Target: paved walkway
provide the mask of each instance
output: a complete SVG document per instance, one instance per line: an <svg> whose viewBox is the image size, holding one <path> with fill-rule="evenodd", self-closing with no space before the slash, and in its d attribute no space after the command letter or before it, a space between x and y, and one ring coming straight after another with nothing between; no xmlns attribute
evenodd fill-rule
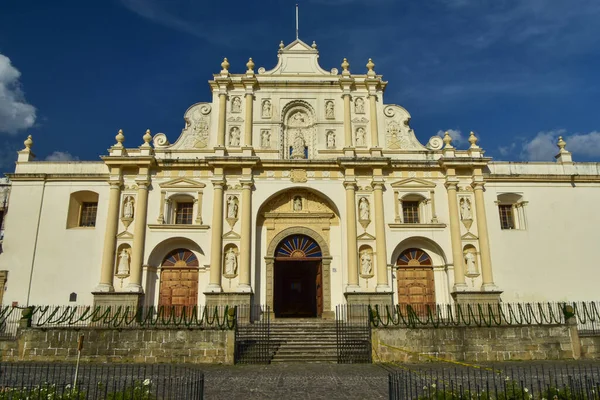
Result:
<svg viewBox="0 0 600 400"><path fill-rule="evenodd" d="M341 365L333 364L284 364L260 366L248 365L224 366L211 366L203 367L205 374L205 400L236 399L249 400L260 399L295 400L299 399L308 400L325 399L329 400L352 399L388 399L388 370L383 366L372 364Z"/></svg>

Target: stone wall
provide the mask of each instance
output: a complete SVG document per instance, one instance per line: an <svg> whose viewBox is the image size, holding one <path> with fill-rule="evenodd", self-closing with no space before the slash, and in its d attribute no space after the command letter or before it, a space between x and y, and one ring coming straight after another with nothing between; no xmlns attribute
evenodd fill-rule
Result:
<svg viewBox="0 0 600 400"><path fill-rule="evenodd" d="M234 331L207 330L137 329L69 328L21 329L16 340L0 342L1 361L75 361L77 356L77 343L80 335L85 335L81 360L87 362L186 363L202 364L209 363L233 364L234 350Z"/></svg>
<svg viewBox="0 0 600 400"><path fill-rule="evenodd" d="M581 354L582 358L587 359L600 359L600 336L580 336L581 350Z"/></svg>
<svg viewBox="0 0 600 400"><path fill-rule="evenodd" d="M420 362L441 359L454 361L483 362L518 360L550 360L574 358L569 326L534 326L508 327L457 327L421 328L412 329L391 327L374 329L372 333L373 359L379 362Z"/></svg>

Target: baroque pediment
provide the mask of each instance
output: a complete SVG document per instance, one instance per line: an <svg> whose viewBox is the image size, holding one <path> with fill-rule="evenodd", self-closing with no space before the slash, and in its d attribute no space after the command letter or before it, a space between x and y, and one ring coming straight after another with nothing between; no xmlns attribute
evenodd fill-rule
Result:
<svg viewBox="0 0 600 400"><path fill-rule="evenodd" d="M417 178L409 178L392 183L391 182L391 187L394 188L420 189L430 189L435 188L436 184L432 182L425 180Z"/></svg>
<svg viewBox="0 0 600 400"><path fill-rule="evenodd" d="M178 178L159 184L160 187L164 189L200 189L206 186L204 183L192 179L186 178Z"/></svg>
<svg viewBox="0 0 600 400"><path fill-rule="evenodd" d="M407 110L400 106L394 105L388 105L384 107L385 123L385 128L386 148L396 150L411 150L416 151L428 149L419 142L409 124L411 117Z"/></svg>
<svg viewBox="0 0 600 400"><path fill-rule="evenodd" d="M171 150L195 150L207 148L209 146L211 130L211 114L212 108L210 103L198 103L193 105L185 112L184 117L185 125L179 137L175 143L171 146L163 133L159 138L155 137L154 142L155 149L161 148Z"/></svg>
<svg viewBox="0 0 600 400"><path fill-rule="evenodd" d="M258 71L260 75L331 75L334 73L326 71L319 66L318 59L318 52L315 47L309 45L299 39L297 39L286 46L280 45L280 49L278 53L278 63L273 69L266 71L262 66Z"/></svg>

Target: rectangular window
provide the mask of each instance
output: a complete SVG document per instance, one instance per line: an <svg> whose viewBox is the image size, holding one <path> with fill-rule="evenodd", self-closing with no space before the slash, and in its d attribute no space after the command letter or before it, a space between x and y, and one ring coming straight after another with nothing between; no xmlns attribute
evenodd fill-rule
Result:
<svg viewBox="0 0 600 400"><path fill-rule="evenodd" d="M403 215L403 219L404 223L419 223L419 201L405 201L402 203Z"/></svg>
<svg viewBox="0 0 600 400"><path fill-rule="evenodd" d="M79 227L95 227L98 202L83 202L81 206L81 210L79 222Z"/></svg>
<svg viewBox="0 0 600 400"><path fill-rule="evenodd" d="M514 217L513 210L513 205L499 205L499 213L500 217L501 229L515 229Z"/></svg>
<svg viewBox="0 0 600 400"><path fill-rule="evenodd" d="M189 202L184 203L177 203L175 215L175 224L192 224L193 218L193 203Z"/></svg>

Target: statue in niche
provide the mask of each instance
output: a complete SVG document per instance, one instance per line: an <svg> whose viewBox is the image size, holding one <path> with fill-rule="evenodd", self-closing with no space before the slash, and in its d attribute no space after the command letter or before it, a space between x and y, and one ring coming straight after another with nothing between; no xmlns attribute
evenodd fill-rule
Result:
<svg viewBox="0 0 600 400"><path fill-rule="evenodd" d="M240 145L240 129L237 127L232 127L230 131L229 140L229 145L235 147L241 146Z"/></svg>
<svg viewBox="0 0 600 400"><path fill-rule="evenodd" d="M263 130L261 133L261 147L264 148L271 148L270 137L271 136L270 131L266 130Z"/></svg>
<svg viewBox="0 0 600 400"><path fill-rule="evenodd" d="M130 257L128 252L125 248L120 252L119 256L119 260L117 270L117 275L123 276L124 275L128 275L129 273L129 267Z"/></svg>
<svg viewBox="0 0 600 400"><path fill-rule="evenodd" d="M225 274L228 275L235 275L237 270L237 256L235 252L234 248L231 248L226 252L225 257Z"/></svg>
<svg viewBox="0 0 600 400"><path fill-rule="evenodd" d="M364 128L360 127L356 130L356 136L355 143L356 141L356 146L359 147L365 146L366 132Z"/></svg>
<svg viewBox="0 0 600 400"><path fill-rule="evenodd" d="M362 197L359 202L359 219L367 221L370 220L370 205L368 200L366 197Z"/></svg>
<svg viewBox="0 0 600 400"><path fill-rule="evenodd" d="M270 100L264 100L262 104L262 117L265 118L270 118L271 116L271 104Z"/></svg>
<svg viewBox="0 0 600 400"><path fill-rule="evenodd" d="M465 257L465 262L467 267L466 270L466 274L469 275L476 275L478 274L477 269L475 263L475 255L471 252L467 252L464 257Z"/></svg>
<svg viewBox="0 0 600 400"><path fill-rule="evenodd" d="M227 203L228 203L228 214L227 212L228 218L234 219L237 219L238 213L238 201L236 197L234 196L229 196Z"/></svg>
<svg viewBox="0 0 600 400"><path fill-rule="evenodd" d="M360 259L361 265L361 275L366 276L367 276L371 275L372 271L372 260L371 253L367 250L366 250L361 253Z"/></svg>
<svg viewBox="0 0 600 400"><path fill-rule="evenodd" d="M332 101L328 101L327 100L326 105L325 115L327 119L333 119L334 117L334 102Z"/></svg>
<svg viewBox="0 0 600 400"><path fill-rule="evenodd" d="M293 203L293 210L296 211L302 211L302 198L299 196L298 196L294 198Z"/></svg>
<svg viewBox="0 0 600 400"><path fill-rule="evenodd" d="M360 114L364 114L365 111L364 106L364 102L363 98L360 97L355 100L355 113Z"/></svg>
<svg viewBox="0 0 600 400"><path fill-rule="evenodd" d="M240 97L234 97L232 101L231 108L231 112L234 113L240 113L241 111L241 101Z"/></svg>
<svg viewBox="0 0 600 400"><path fill-rule="evenodd" d="M123 217L129 219L133 218L134 214L134 201L132 197L127 197L124 204L124 208Z"/></svg>
<svg viewBox="0 0 600 400"><path fill-rule="evenodd" d="M304 159L305 157L305 141L300 130L299 129L296 133L292 146L291 157L293 159ZM301 113L299 113L295 115L299 115Z"/></svg>
<svg viewBox="0 0 600 400"><path fill-rule="evenodd" d="M327 148L332 149L336 147L335 142L335 134L333 131L329 131L327 134Z"/></svg>
<svg viewBox="0 0 600 400"><path fill-rule="evenodd" d="M470 200L466 198L462 198L460 201L460 207L461 219L464 220L471 220L472 218L471 207Z"/></svg>

